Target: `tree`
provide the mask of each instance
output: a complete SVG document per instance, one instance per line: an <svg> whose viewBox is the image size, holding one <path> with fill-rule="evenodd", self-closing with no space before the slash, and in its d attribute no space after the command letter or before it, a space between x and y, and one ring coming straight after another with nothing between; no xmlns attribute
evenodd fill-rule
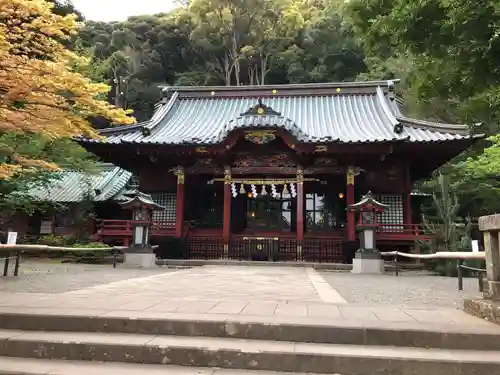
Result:
<svg viewBox="0 0 500 375"><path fill-rule="evenodd" d="M497 161L500 142L499 132L500 108L500 8L497 1L483 0L472 2L461 0L351 0L346 7L346 13L370 59L375 62L375 72L387 67L386 61L399 60L398 67L404 67L404 63L409 61L410 70L403 74L405 87L403 91L408 103L415 103L410 111L420 116L450 123L456 122L472 124L483 122L484 126L474 131L491 135L488 148L483 152L484 144L479 144L444 167L455 177L451 183L461 202L461 215L470 213L475 216L497 211L500 188L500 165ZM397 68L392 71L402 71Z"/></svg>
<svg viewBox="0 0 500 375"><path fill-rule="evenodd" d="M248 76L250 84L265 84L266 76L279 59L279 55L293 44L304 24L304 19L297 4L292 0L278 0L272 1L260 0L256 5L257 12L256 12L253 25L249 25L249 34L247 40L247 44L240 48L240 52L243 54L247 61L249 71Z"/></svg>
<svg viewBox="0 0 500 375"><path fill-rule="evenodd" d="M242 54L241 49L244 44L244 40L249 31L257 12L256 8L247 5L254 0L195 0L190 3L188 10L195 26L191 36L192 46L203 56L207 56L206 63L209 68L222 79L225 85L231 85L233 77L236 85L240 85L240 78Z"/></svg>
<svg viewBox="0 0 500 375"><path fill-rule="evenodd" d="M351 28L344 20L341 7L336 0L305 3L310 6L306 11L302 10L305 23L294 45L289 48L280 55L282 67L286 72L287 80L292 83L328 82L337 81L354 80L356 76L366 70L363 51L355 39Z"/></svg>
<svg viewBox="0 0 500 375"><path fill-rule="evenodd" d="M50 139L83 135L93 137L97 135L88 120L93 116L103 116L117 123L133 124L134 120L124 110L117 109L105 101L98 99L99 95L107 93L110 88L106 85L93 82L73 70L73 66L82 59L66 48L62 42L76 32L77 24L74 15L61 16L52 13L53 5L43 0L0 0L0 134L38 134ZM4 142L0 144L0 178L9 178L26 170L36 170L40 168L57 169L57 165L40 159L36 159L18 152L9 143Z"/></svg>
<svg viewBox="0 0 500 375"><path fill-rule="evenodd" d="M437 251L457 251L459 236L457 229L457 220L460 207L458 199L456 195L449 190L451 185L450 176L438 173L436 177L432 182L432 196L433 200L432 211L435 215L423 214L423 221L424 229L436 235L435 246Z"/></svg>

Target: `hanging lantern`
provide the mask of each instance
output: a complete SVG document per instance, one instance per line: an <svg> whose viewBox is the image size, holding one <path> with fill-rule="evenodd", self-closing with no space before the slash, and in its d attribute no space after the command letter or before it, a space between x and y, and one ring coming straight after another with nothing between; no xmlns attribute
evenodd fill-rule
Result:
<svg viewBox="0 0 500 375"><path fill-rule="evenodd" d="M240 184L240 191L239 189L240 194L246 194L246 190L244 184L242 184L244 183Z"/></svg>
<svg viewBox="0 0 500 375"><path fill-rule="evenodd" d="M262 196L266 196L267 195L266 186L264 185L262 185L261 194Z"/></svg>
<svg viewBox="0 0 500 375"><path fill-rule="evenodd" d="M287 188L287 184L284 184L283 190L283 194L286 195L290 194L289 193L289 192Z"/></svg>

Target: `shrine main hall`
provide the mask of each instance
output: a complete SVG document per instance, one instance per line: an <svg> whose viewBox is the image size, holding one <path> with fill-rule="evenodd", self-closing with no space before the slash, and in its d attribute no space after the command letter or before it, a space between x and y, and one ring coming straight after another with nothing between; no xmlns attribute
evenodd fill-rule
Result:
<svg viewBox="0 0 500 375"><path fill-rule="evenodd" d="M152 242L167 238L182 246L182 257L210 259L218 258L347 262L358 245L355 212L347 209L369 191L387 208L378 216L377 243L380 250L395 248L412 251L416 241L430 235L422 232L419 209L422 197L412 191L414 182L429 177L434 170L469 147L475 139L466 125L444 124L410 118L404 115L401 101L396 97L394 81L221 87L165 87L151 120L133 125L112 127L101 131L102 139L80 139L80 144L103 160L136 175L140 191L149 194L163 209L154 211L152 218ZM102 212L96 234L100 240L129 244L132 236L130 218L112 209Z"/></svg>

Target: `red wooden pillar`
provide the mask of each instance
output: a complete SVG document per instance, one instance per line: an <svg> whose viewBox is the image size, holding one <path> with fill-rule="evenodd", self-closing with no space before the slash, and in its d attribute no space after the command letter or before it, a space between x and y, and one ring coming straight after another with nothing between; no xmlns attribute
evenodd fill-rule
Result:
<svg viewBox="0 0 500 375"><path fill-rule="evenodd" d="M302 241L304 238L304 179L303 170L300 166L297 169L297 189L296 193L297 195L296 199L297 215L296 221L297 229L296 227L297 237L297 241Z"/></svg>
<svg viewBox="0 0 500 375"><path fill-rule="evenodd" d="M354 191L355 171L353 167L349 167L347 171L347 176L346 199L347 207L355 203ZM347 232L349 241L355 241L355 212L348 209L347 214Z"/></svg>
<svg viewBox="0 0 500 375"><path fill-rule="evenodd" d="M224 197L223 220L223 234L224 252L224 256L227 257L228 250L229 246L230 239L231 209L231 172L229 167L225 167L224 172Z"/></svg>
<svg viewBox="0 0 500 375"><path fill-rule="evenodd" d="M405 224L412 224L412 215L411 194L412 188L410 172L409 167L406 169L405 188L405 197L404 216L404 220Z"/></svg>
<svg viewBox="0 0 500 375"><path fill-rule="evenodd" d="M183 234L183 227L184 219L183 221L184 208L185 176L183 168L179 167L174 173L177 177L177 184L176 207L176 212L175 233L175 237L181 238Z"/></svg>

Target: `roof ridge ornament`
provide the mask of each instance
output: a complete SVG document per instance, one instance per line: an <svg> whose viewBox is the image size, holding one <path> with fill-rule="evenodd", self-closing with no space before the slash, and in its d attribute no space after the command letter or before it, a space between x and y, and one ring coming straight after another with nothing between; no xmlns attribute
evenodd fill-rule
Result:
<svg viewBox="0 0 500 375"><path fill-rule="evenodd" d="M258 104L255 105L251 107L246 111L240 114L240 116L258 116L256 115L265 116L282 116L282 114L276 111L271 107L266 105L262 103L262 98L258 98Z"/></svg>

